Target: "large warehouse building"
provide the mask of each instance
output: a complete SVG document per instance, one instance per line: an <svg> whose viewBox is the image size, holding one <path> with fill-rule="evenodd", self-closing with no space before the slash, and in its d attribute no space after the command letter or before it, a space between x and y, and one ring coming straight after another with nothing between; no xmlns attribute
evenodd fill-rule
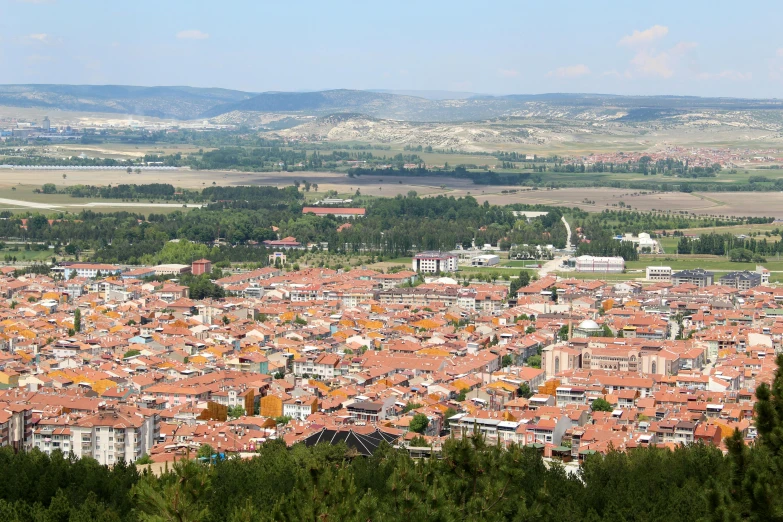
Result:
<svg viewBox="0 0 783 522"><path fill-rule="evenodd" d="M581 272L608 273L621 273L625 268L624 258L620 257L599 257L584 255L576 258L575 263L575 267L576 271Z"/></svg>

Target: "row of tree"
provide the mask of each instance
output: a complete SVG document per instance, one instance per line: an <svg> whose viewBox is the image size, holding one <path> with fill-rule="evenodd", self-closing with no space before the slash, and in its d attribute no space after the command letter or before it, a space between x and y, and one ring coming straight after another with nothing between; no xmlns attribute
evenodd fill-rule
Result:
<svg viewBox="0 0 783 522"><path fill-rule="evenodd" d="M750 237L740 238L731 234L724 234L708 233L696 238L681 237L678 243L677 250L678 254L693 254L726 255L738 251L748 251L751 256L761 256L783 252L783 242L779 240L767 242L766 238L757 239Z"/></svg>

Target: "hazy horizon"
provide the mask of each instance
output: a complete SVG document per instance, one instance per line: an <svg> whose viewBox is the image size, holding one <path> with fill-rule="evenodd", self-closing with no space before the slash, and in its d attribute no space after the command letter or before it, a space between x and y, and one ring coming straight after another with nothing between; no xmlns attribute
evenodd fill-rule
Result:
<svg viewBox="0 0 783 522"><path fill-rule="evenodd" d="M623 94L608 92L512 92L492 94L488 93L455 91L432 89L413 89L409 90L376 88L356 89L345 87L333 87L305 89L258 91L250 91L214 86L174 85L158 85L99 83L0 83L0 87L19 86L38 86L105 87L163 88L222 89L256 95L263 94L286 93L311 93L341 90L393 94L434 100L467 99L473 97L537 96L605 96L649 98L659 97L716 98L755 100L767 99L774 100L782 99L780 97L707 96L687 94L669 93L634 94L633 93Z"/></svg>

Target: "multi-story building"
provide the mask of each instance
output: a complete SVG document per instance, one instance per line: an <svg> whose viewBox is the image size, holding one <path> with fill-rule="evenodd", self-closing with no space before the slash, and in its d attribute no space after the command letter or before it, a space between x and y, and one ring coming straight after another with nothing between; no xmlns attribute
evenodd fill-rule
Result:
<svg viewBox="0 0 783 522"><path fill-rule="evenodd" d="M340 366L340 357L335 354L323 354L316 357L307 357L293 361L293 371L294 375L301 377L305 375L316 378L325 379L329 379L341 375Z"/></svg>
<svg viewBox="0 0 783 522"><path fill-rule="evenodd" d="M739 271L735 272L731 272L721 277L719 281L721 285L736 288L740 290L747 290L762 284L762 276L760 273L748 271Z"/></svg>
<svg viewBox="0 0 783 522"><path fill-rule="evenodd" d="M688 284L692 284L700 288L712 285L714 282L714 273L699 268L695 269L685 270L672 274L671 281L674 285Z"/></svg>
<svg viewBox="0 0 783 522"><path fill-rule="evenodd" d="M427 251L416 254L412 261L412 271L430 273L455 272L458 268L458 256L448 252L436 251Z"/></svg>
<svg viewBox="0 0 783 522"><path fill-rule="evenodd" d="M576 387L562 386L556 388L556 398L558 406L573 404L586 404L587 400L586 389L582 387Z"/></svg>
<svg viewBox="0 0 783 522"><path fill-rule="evenodd" d="M672 273L672 268L668 266L648 266L646 269L646 279L649 281L671 281Z"/></svg>
<svg viewBox="0 0 783 522"><path fill-rule="evenodd" d="M445 286L438 289L418 288L394 288L386 290L382 290L375 293L375 299L384 304L401 304L411 306L427 306L434 302L444 303L448 306L457 306L461 308L475 310L477 306L476 298L478 294L475 289L467 288L458 288L451 286Z"/></svg>
<svg viewBox="0 0 783 522"><path fill-rule="evenodd" d="M308 416L317 411L318 407L318 399L313 396L301 396L283 401L283 415L298 420L305 420Z"/></svg>
<svg viewBox="0 0 783 522"><path fill-rule="evenodd" d="M48 455L56 449L66 453L72 453L77 457L92 457L102 465L113 465L120 461L133 462L150 449L159 438L160 418L156 411L131 408L118 408L101 405L97 413L81 417L73 418L67 415L51 419L42 419L32 433L32 445Z"/></svg>

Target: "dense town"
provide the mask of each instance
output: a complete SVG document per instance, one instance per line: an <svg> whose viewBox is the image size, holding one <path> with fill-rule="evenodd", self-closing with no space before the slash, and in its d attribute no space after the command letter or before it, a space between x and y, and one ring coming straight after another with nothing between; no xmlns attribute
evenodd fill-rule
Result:
<svg viewBox="0 0 783 522"><path fill-rule="evenodd" d="M211 263L203 258L190 265L163 265L124 271L113 265L68 262L49 275L17 275L12 267L3 268L0 289L4 296L0 320L0 443L18 450L37 448L48 454L58 450L112 465L120 460L165 463L205 447L216 455L251 456L262 442L280 438L287 444L350 440L361 453L371 454L382 439L417 456L438 452L445 440L481 433L489 443L533 445L547 458L578 462L587 455L644 446L672 446L700 441L723 448L723 439L738 429L748 443L756 437L753 421L754 387L773 378L775 353L783 335L783 289L770 287L760 276L745 286L665 280L615 283L541 276L509 296L509 285L461 282L426 267L389 273L359 268L348 271L314 268L295 271L274 266L229 274L215 281L230 297L194 301L176 278L155 282L154 275L211 273Z"/></svg>

